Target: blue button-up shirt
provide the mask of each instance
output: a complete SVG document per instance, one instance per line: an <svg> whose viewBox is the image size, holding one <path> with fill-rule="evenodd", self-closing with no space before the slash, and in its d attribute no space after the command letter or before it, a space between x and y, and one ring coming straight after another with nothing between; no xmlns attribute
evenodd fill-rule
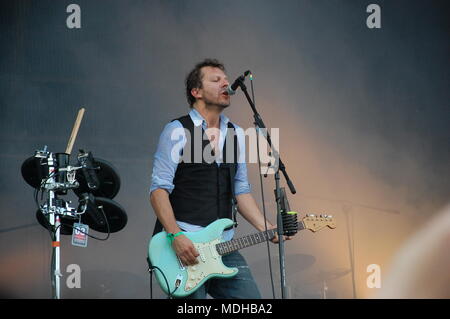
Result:
<svg viewBox="0 0 450 319"><path fill-rule="evenodd" d="M156 152L154 156L152 177L150 193L156 189L160 188L165 189L171 194L175 186L173 181L181 155L181 152L187 141L182 124L177 120L167 123L161 134ZM251 187L248 182L247 173L247 169L245 161L245 138L243 129L233 123L235 127L238 143L239 151L239 155L234 184L235 188L235 196L251 192ZM227 126L230 119L221 113L220 118L220 126L219 149L222 151L227 133ZM189 114L195 126L202 125L203 129L207 130L207 125L206 121L196 109L192 109ZM197 231L202 229L203 227L182 222L177 221L178 226L185 231ZM224 233L224 239L228 240L232 238L234 231L233 229ZM217 161L217 165L220 165L223 161L221 153Z"/></svg>

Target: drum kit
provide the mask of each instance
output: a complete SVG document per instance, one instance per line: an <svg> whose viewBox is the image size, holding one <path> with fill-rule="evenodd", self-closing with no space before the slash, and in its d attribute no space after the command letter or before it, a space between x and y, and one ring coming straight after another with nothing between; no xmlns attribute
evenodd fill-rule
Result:
<svg viewBox="0 0 450 319"><path fill-rule="evenodd" d="M24 179L34 190L34 199L37 205L36 217L39 223L50 232L52 239L52 278L53 298L60 299L60 287L59 283L61 275L59 266L60 258L60 235L82 234L97 239L106 240L110 234L121 230L127 225L127 215L125 211L113 198L118 194L120 187L120 178L116 170L111 163L99 158L93 157L92 153L81 150L77 156L75 165L70 165L70 156L75 138L85 110L81 109L78 114L66 151L62 153L55 153L48 151L46 146L24 161L21 168L21 172ZM78 207L70 207L71 201L66 201L61 196L67 195L69 190L73 191L78 198ZM108 234L106 238L98 238L87 233L89 228L99 232ZM42 201L45 194L46 200ZM38 199L41 192L41 200Z"/></svg>
<svg viewBox="0 0 450 319"><path fill-rule="evenodd" d="M112 164L100 158L93 158L91 167L81 163L77 166L69 166L64 162L67 157L65 153L51 153L43 149L24 161L21 168L22 175L25 181L35 189L35 196L41 191L54 192L53 208L48 202L39 206L36 213L37 220L43 227L50 229L48 214L56 211L61 217L61 235L72 235L74 221L80 220L98 232L109 233L117 232L124 228L127 222L127 216L124 209L116 202L112 200L117 194L120 188L120 178ZM79 198L80 205L78 210L68 207L69 202L60 199L57 195L66 195L70 188ZM97 177L98 183L93 184L90 177L85 176L90 174ZM98 207L102 207L105 215L98 216Z"/></svg>

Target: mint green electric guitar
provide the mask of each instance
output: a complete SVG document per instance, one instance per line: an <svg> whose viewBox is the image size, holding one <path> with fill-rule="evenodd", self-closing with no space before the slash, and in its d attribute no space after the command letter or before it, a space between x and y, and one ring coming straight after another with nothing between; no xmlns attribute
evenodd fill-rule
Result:
<svg viewBox="0 0 450 319"><path fill-rule="evenodd" d="M165 293L173 297L185 297L193 293L209 279L216 277L227 278L235 276L238 272L238 268L230 268L224 265L222 261L222 256L237 250L257 244L273 238L276 233L276 229L264 231L228 241L222 241L222 234L225 229L233 225L233 221L229 219L219 219L212 223L202 230L197 232L185 232L184 235L190 239L199 253L198 263L191 266L184 266L173 250L165 232L164 231L157 234L150 240L149 247L149 258L152 264L157 270L154 271L159 284ZM307 215L298 225L298 230L308 229L315 232L325 227L336 228L335 224L331 216L321 216Z"/></svg>

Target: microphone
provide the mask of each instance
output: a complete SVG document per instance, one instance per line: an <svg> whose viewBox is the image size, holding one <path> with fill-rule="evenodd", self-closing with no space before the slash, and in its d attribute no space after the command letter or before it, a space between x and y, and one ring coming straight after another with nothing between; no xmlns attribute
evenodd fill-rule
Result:
<svg viewBox="0 0 450 319"><path fill-rule="evenodd" d="M96 227L102 227L109 221L105 220L106 216L105 216L100 212L100 208L98 204L97 206L96 200L93 194L89 193L83 193L80 197L80 204L82 211L86 211L86 215L82 216L89 219L82 221L88 223L88 221L90 222L89 218L91 219L93 223Z"/></svg>
<svg viewBox="0 0 450 319"><path fill-rule="evenodd" d="M85 178L87 185L90 190L96 190L100 187L100 182L95 171L96 169L94 166L93 161L94 163L93 157L91 152L86 153L82 150L80 150L80 154L78 156L78 161L79 163L82 167L82 172Z"/></svg>
<svg viewBox="0 0 450 319"><path fill-rule="evenodd" d="M227 86L226 90L228 94L229 95L233 95L235 94L238 87L245 79L246 75L247 77L249 73L250 75L250 70L246 70L243 75L239 76L231 85Z"/></svg>

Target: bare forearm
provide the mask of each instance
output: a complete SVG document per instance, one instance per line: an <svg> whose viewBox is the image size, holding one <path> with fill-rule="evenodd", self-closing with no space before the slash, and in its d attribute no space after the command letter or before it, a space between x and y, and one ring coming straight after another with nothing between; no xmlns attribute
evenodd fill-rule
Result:
<svg viewBox="0 0 450 319"><path fill-rule="evenodd" d="M150 201L156 215L166 231L169 233L177 233L181 231L177 224L169 198L169 195L167 191L163 189L157 189L150 195ZM189 239L186 236L182 235L176 237L173 242L172 246L176 253L180 258L183 264L188 265L192 265L198 263L197 258L199 254Z"/></svg>
<svg viewBox="0 0 450 319"><path fill-rule="evenodd" d="M238 204L238 210L241 215L251 224L257 229L261 231L265 230L264 217L257 205L253 197L250 193L238 195L236 197ZM267 228L274 227L271 223L267 221Z"/></svg>
<svg viewBox="0 0 450 319"><path fill-rule="evenodd" d="M150 202L154 210L156 215L166 231L170 233L176 233L181 231L176 222L176 221L171 204L170 205L169 195L167 191L163 189L157 189L152 192L150 198Z"/></svg>

